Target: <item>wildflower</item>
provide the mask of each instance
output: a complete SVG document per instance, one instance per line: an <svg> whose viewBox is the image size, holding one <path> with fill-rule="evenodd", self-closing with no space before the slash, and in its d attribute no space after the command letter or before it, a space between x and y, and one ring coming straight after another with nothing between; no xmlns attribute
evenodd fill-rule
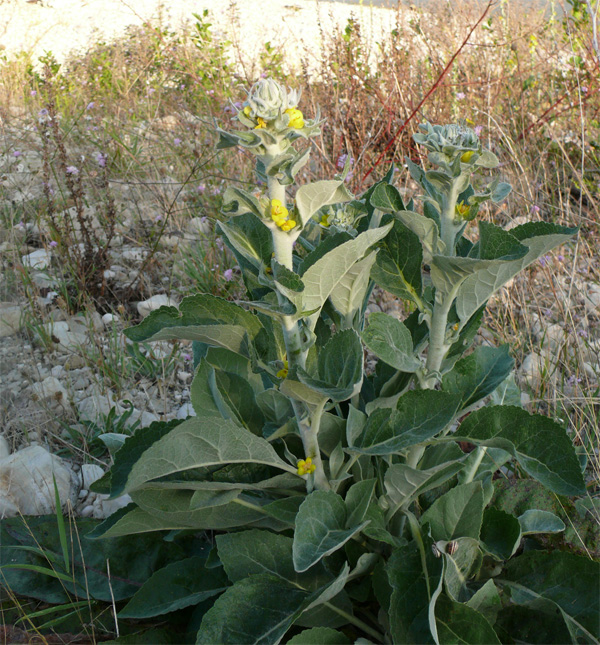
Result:
<svg viewBox="0 0 600 645"><path fill-rule="evenodd" d="M221 237L217 237L215 240L215 244L219 250L223 250L224 246L224 243L222 238Z"/></svg>
<svg viewBox="0 0 600 645"><path fill-rule="evenodd" d="M77 167L73 166L67 166L66 169L66 173L70 175L78 175L79 173L79 171Z"/></svg>
<svg viewBox="0 0 600 645"><path fill-rule="evenodd" d="M474 128L475 135L480 136L483 129L483 126L479 125Z"/></svg>
<svg viewBox="0 0 600 645"><path fill-rule="evenodd" d="M540 212L540 207L534 204L531 208L531 212L532 214L536 214Z"/></svg>
<svg viewBox="0 0 600 645"><path fill-rule="evenodd" d="M37 95L37 91L35 90L31 90L30 93L31 96L33 97Z"/></svg>
<svg viewBox="0 0 600 645"><path fill-rule="evenodd" d="M317 467L312 463L312 458L308 458L305 460L299 460L297 463L297 471L300 476L302 476L313 473Z"/></svg>
<svg viewBox="0 0 600 645"><path fill-rule="evenodd" d="M20 151L16 150L13 152L13 156L16 158L20 157L23 154Z"/></svg>
<svg viewBox="0 0 600 645"><path fill-rule="evenodd" d="M458 92L455 96L457 100L462 100L466 98L466 94L463 92Z"/></svg>
<svg viewBox="0 0 600 645"><path fill-rule="evenodd" d="M85 109L88 110L90 110L94 108L95 106L95 102L93 101L89 103L88 104Z"/></svg>
<svg viewBox="0 0 600 645"><path fill-rule="evenodd" d="M174 141L174 145L176 146L180 146L182 142L183 141L179 138L175 138Z"/></svg>
<svg viewBox="0 0 600 645"><path fill-rule="evenodd" d="M288 360L284 360L282 369L279 370L276 375L279 378L284 379L287 377L289 370Z"/></svg>
<svg viewBox="0 0 600 645"><path fill-rule="evenodd" d="M543 268L544 267L548 264L549 257L550 256L546 255L539 258L539 262Z"/></svg>
<svg viewBox="0 0 600 645"><path fill-rule="evenodd" d="M557 259L559 262L563 262L564 260L564 256L562 254L558 254L560 255L557 255Z"/></svg>
<svg viewBox="0 0 600 645"><path fill-rule="evenodd" d="M54 248L58 246L58 242L54 240L53 240L49 242L49 246L52 248Z"/></svg>
<svg viewBox="0 0 600 645"><path fill-rule="evenodd" d="M187 353L183 355L184 362L185 361L191 361L193 358L192 354Z"/></svg>
<svg viewBox="0 0 600 645"><path fill-rule="evenodd" d="M348 160L348 154L344 153L337 158L336 165L337 169L342 170L343 170ZM350 156L349 161L351 167L354 163L354 158Z"/></svg>
<svg viewBox="0 0 600 645"><path fill-rule="evenodd" d="M223 274L226 281L229 282L233 280L233 269L228 269L224 271L224 274Z"/></svg>
<svg viewBox="0 0 600 645"><path fill-rule="evenodd" d="M101 152L96 152L94 155L96 161L99 167L104 168L106 167L107 159L107 155Z"/></svg>
<svg viewBox="0 0 600 645"><path fill-rule="evenodd" d="M474 155L474 151L473 150L469 150L461 155L461 162L466 163L468 163L473 156Z"/></svg>
<svg viewBox="0 0 600 645"><path fill-rule="evenodd" d="M196 192L200 193L200 194L204 193L206 189L206 185L204 183L200 183L196 188Z"/></svg>
<svg viewBox="0 0 600 645"><path fill-rule="evenodd" d="M296 108L290 108L285 110L285 114L288 114L289 118L288 126L292 128L300 129L304 127L304 121L302 112Z"/></svg>
<svg viewBox="0 0 600 645"><path fill-rule="evenodd" d="M584 338L588 338L588 333L586 330L582 329L578 331L578 333L579 337Z"/></svg>
<svg viewBox="0 0 600 645"><path fill-rule="evenodd" d="M289 210L282 204L280 200L274 199L271 202L271 218L279 228L287 232L296 226L295 220L289 218Z"/></svg>
<svg viewBox="0 0 600 645"><path fill-rule="evenodd" d="M261 117L257 117L257 124L255 127L255 129L259 129L266 128L267 126L267 122L263 119Z"/></svg>
<svg viewBox="0 0 600 645"><path fill-rule="evenodd" d="M461 203L456 204L455 211L460 218L468 220L471 209L469 205L464 204L464 201L459 202Z"/></svg>

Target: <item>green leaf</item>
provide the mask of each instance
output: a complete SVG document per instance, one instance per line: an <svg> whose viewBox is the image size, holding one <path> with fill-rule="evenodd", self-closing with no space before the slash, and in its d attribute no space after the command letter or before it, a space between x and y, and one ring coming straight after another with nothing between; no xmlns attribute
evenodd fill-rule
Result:
<svg viewBox="0 0 600 645"><path fill-rule="evenodd" d="M509 232L499 227L487 222L481 220L478 222L479 232L479 243L473 249L478 251L477 257L481 259L492 260L499 259L512 260L516 260L525 256L529 251L528 247L520 243L518 239Z"/></svg>
<svg viewBox="0 0 600 645"><path fill-rule="evenodd" d="M303 273L302 278L305 288L300 301L297 297L293 302L301 311L310 312L318 311L350 269L361 259L369 248L385 237L391 228L391 224L374 229L370 229L360 234L356 237L336 247L317 260Z"/></svg>
<svg viewBox="0 0 600 645"><path fill-rule="evenodd" d="M363 359L363 349L358 335L352 328L334 334L320 351L318 357L318 378L314 378L301 368L297 369L298 378L304 384L322 395L337 401L343 401L351 397L362 381Z"/></svg>
<svg viewBox="0 0 600 645"><path fill-rule="evenodd" d="M401 196L398 190L393 186L387 183L380 183L375 188L369 198L371 206L386 213L394 213L398 211L404 211L405 207Z"/></svg>
<svg viewBox="0 0 600 645"><path fill-rule="evenodd" d="M429 627L427 613L433 592L438 586L442 578L443 568L443 559L433 557L430 540L425 540L425 552L423 557L414 541L395 550L389 560L386 568L390 584L393 590L390 600L389 617L392 642L397 644L434 643Z"/></svg>
<svg viewBox="0 0 600 645"><path fill-rule="evenodd" d="M527 473L558 494L567 495L579 495L584 493L585 486L573 445L563 428L550 419L539 415L530 415L525 410L512 406L488 406L473 412L461 424L453 438L457 441L468 441L476 444L500 448L512 454Z"/></svg>
<svg viewBox="0 0 600 645"><path fill-rule="evenodd" d="M244 190L233 186L228 186L225 191L223 197L223 204L222 208L223 212L231 216L238 216L250 213L262 219L264 215L264 210L255 196Z"/></svg>
<svg viewBox="0 0 600 645"><path fill-rule="evenodd" d="M502 607L502 603L497 588L492 579L488 579L483 586L479 588L471 598L465 603L470 607L478 611L485 616L488 621L493 625L495 623L497 615Z"/></svg>
<svg viewBox="0 0 600 645"><path fill-rule="evenodd" d="M298 190L295 197L296 205L303 228L315 213L323 206L351 201L353 197L343 181L329 180L323 180L301 186Z"/></svg>
<svg viewBox="0 0 600 645"><path fill-rule="evenodd" d="M455 396L460 402L460 409L467 408L490 394L510 375L514 365L514 360L510 357L507 344L499 348L483 346L476 348L474 352L458 361L452 370L443 377L442 384L442 390Z"/></svg>
<svg viewBox="0 0 600 645"><path fill-rule="evenodd" d="M119 613L119 618L147 618L164 614L197 604L215 595L222 593L229 585L227 577L221 568L205 569L206 558L201 556L194 556L189 558L172 563L154 573Z"/></svg>
<svg viewBox="0 0 600 645"><path fill-rule="evenodd" d="M370 282L370 274L378 253L375 251L370 253L363 259L353 265L345 274L339 282L330 296L331 301L333 305L342 316L351 319L362 307Z"/></svg>
<svg viewBox="0 0 600 645"><path fill-rule="evenodd" d="M441 596L436 604L435 617L440 645L500 645L500 641L496 633L484 615L467 605L449 600L446 596Z"/></svg>
<svg viewBox="0 0 600 645"><path fill-rule="evenodd" d="M499 161L495 154L488 150L483 150L477 160L476 165L486 168L493 169L499 165Z"/></svg>
<svg viewBox="0 0 600 645"><path fill-rule="evenodd" d="M156 421L146 428L140 428L131 436L126 439L120 449L115 453L113 466L103 477L92 485L92 491L109 493L113 499L122 495L124 491L128 476L133 466L147 449L183 422L179 420L174 420L169 422ZM107 486L106 490L103 485Z"/></svg>
<svg viewBox="0 0 600 645"><path fill-rule="evenodd" d="M430 264L434 255L442 253L445 247L444 243L439 238L439 232L436 222L430 218L412 211L402 211L395 214L397 219L418 237L422 246L423 260L426 264Z"/></svg>
<svg viewBox="0 0 600 645"><path fill-rule="evenodd" d="M410 390L400 397L394 410L385 408L375 410L369 417L365 426L355 442L350 448L354 451L366 454L378 455L393 454L431 438L447 426L454 417L456 410L456 401L454 395L434 390Z"/></svg>
<svg viewBox="0 0 600 645"><path fill-rule="evenodd" d="M512 186L505 182L499 182L492 192L491 199L494 203L498 203L504 200L509 195L512 190Z"/></svg>
<svg viewBox="0 0 600 645"><path fill-rule="evenodd" d="M253 389L246 379L238 375L216 369L214 379L221 398L237 423L256 435L261 436L265 420L261 410L256 401ZM203 415L202 408L196 413Z"/></svg>
<svg viewBox="0 0 600 645"><path fill-rule="evenodd" d="M242 257L258 270L264 266L269 266L273 249L271 232L264 224L251 215L245 215L237 218L226 223L218 221L218 226L234 251Z"/></svg>
<svg viewBox="0 0 600 645"><path fill-rule="evenodd" d="M294 416L293 408L289 399L281 392L274 388L270 388L256 395L256 402L267 419L275 424L282 425Z"/></svg>
<svg viewBox="0 0 600 645"><path fill-rule="evenodd" d="M232 644L257 644L266 645L279 643L284 634L303 613L330 600L342 590L348 575L348 564L337 579L312 592L301 589L277 577L266 574L252 575L238 581L217 599L213 607L208 611L203 620L196 641L197 645Z"/></svg>
<svg viewBox="0 0 600 645"><path fill-rule="evenodd" d="M179 309L164 306L150 313L139 325L125 330L126 336L135 342L180 339L198 341L230 350L251 358L250 344L260 334L266 333L259 319L253 314L236 305L221 298L206 294L200 294L184 298Z"/></svg>
<svg viewBox="0 0 600 645"><path fill-rule="evenodd" d="M378 285L399 298L419 302L422 289L422 280L421 269L423 253L419 237L397 219L392 219L393 227L390 232L381 243L376 262L371 271L371 277Z"/></svg>
<svg viewBox="0 0 600 645"><path fill-rule="evenodd" d="M296 530L294 534L293 551L294 568L298 572L306 571L324 557L341 548L350 538L361 530L366 523L346 529L347 509L342 497L331 491L313 491L303 502L296 518Z"/></svg>
<svg viewBox="0 0 600 645"><path fill-rule="evenodd" d="M562 520L554 514L550 512L536 509L531 509L524 512L518 519L521 529L522 535L542 533L558 533L564 531L566 527Z"/></svg>
<svg viewBox="0 0 600 645"><path fill-rule="evenodd" d="M457 461L441 464L426 470L415 469L405 464L392 464L387 470L385 476L385 489L392 506L398 508L402 506L406 507L421 494L442 485L460 471L465 465Z"/></svg>
<svg viewBox="0 0 600 645"><path fill-rule="evenodd" d="M462 537L452 542L453 548L452 553L448 548L448 543L444 544L438 541L438 547L443 546L441 550L445 559L444 581L448 595L457 602L466 602L473 594L468 585L469 581L476 577L482 565L483 555L479 547L479 541L469 537Z"/></svg>
<svg viewBox="0 0 600 645"><path fill-rule="evenodd" d="M555 613L558 606L575 643L580 638L588 642L597 642L600 637L600 625L598 619L598 608L600 604L600 563L568 552L556 551L548 553L540 551L528 551L516 558L510 560L497 582L510 592L510 598L512 603L528 606L551 615Z"/></svg>
<svg viewBox="0 0 600 645"><path fill-rule="evenodd" d="M23 517L8 518L0 521L0 578L3 588L10 589L12 593L41 600L53 604L64 603L76 597L99 600L103 602L117 602L131 597L153 573L170 558L175 561L185 556L178 545L165 543L159 535L140 535L135 542L128 538L97 541L89 541L83 537L99 524L97 520L80 518L65 525L68 545L78 545L70 551L70 571L62 570L62 554L61 539L55 516Z"/></svg>
<svg viewBox="0 0 600 645"><path fill-rule="evenodd" d="M410 332L402 322L393 317L383 313L374 313L369 316L368 325L361 337L366 346L379 358L396 369L405 372L413 373L420 369L421 363L414 354L412 338Z"/></svg>
<svg viewBox="0 0 600 645"><path fill-rule="evenodd" d="M346 523L347 528L353 527L361 523L365 518L366 513L371 501L375 488L376 478L355 482L347 491L345 502L348 513Z"/></svg>
<svg viewBox="0 0 600 645"><path fill-rule="evenodd" d="M431 260L431 279L432 283L440 297L453 297L457 292L460 286L468 277L473 275L490 265L495 266L504 262L500 260L483 260L472 258L465 258L456 256L434 255Z"/></svg>
<svg viewBox="0 0 600 645"><path fill-rule="evenodd" d="M294 473L296 469L283 461L268 442L230 421L212 417L206 418L194 417L186 420L169 433L167 441L160 439L151 445L134 464L123 488L124 491L131 491L143 486L146 482L175 473L197 468L222 464L252 462L270 465Z"/></svg>
<svg viewBox="0 0 600 645"><path fill-rule="evenodd" d="M464 280L457 295L456 308L458 316L463 323L467 320L503 285L536 259L553 248L567 241L576 233L577 229L563 227L553 224L542 222L533 222L511 229L510 234L529 249L528 253L522 258L510 261L493 261L486 265Z"/></svg>
<svg viewBox="0 0 600 645"><path fill-rule="evenodd" d="M342 633L333 629L325 627L316 627L311 629L305 630L288 641L287 642L288 645L350 645L351 641Z"/></svg>
<svg viewBox="0 0 600 645"><path fill-rule="evenodd" d="M420 518L422 523L429 522L434 540L451 540L461 537L471 537L478 540L482 523L484 504L483 488L480 482L471 482L451 489L433 503Z"/></svg>
<svg viewBox="0 0 600 645"><path fill-rule="evenodd" d="M298 293L304 291L304 284L301 277L286 267L273 260L271 264L273 271L273 276L275 280L279 285L287 290Z"/></svg>
<svg viewBox="0 0 600 645"><path fill-rule="evenodd" d="M480 537L486 550L495 557L500 560L507 560L514 555L520 544L522 535L519 521L512 515L492 507L485 510L483 520Z"/></svg>
<svg viewBox="0 0 600 645"><path fill-rule="evenodd" d="M203 508L207 508L224 505L239 497L243 489L237 489L233 488L228 490L208 489L198 489L193 493L189 502L189 507L191 511Z"/></svg>

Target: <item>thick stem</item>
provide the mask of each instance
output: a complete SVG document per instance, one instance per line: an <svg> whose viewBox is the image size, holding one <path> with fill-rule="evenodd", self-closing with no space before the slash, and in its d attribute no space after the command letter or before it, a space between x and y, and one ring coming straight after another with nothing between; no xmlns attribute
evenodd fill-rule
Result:
<svg viewBox="0 0 600 645"><path fill-rule="evenodd" d="M459 228L454 224L456 205L458 196L457 189L457 181L454 180L448 193L446 203L441 215L441 234L442 240L445 244L446 248L446 255L451 256L455 256L455 239Z"/></svg>
<svg viewBox="0 0 600 645"><path fill-rule="evenodd" d="M478 446L475 455L471 464L467 466L464 475L463 484L471 483L478 470L487 451L487 446Z"/></svg>
<svg viewBox="0 0 600 645"><path fill-rule="evenodd" d="M322 416L327 399L324 399L320 404L316 406L311 415L310 424L308 424L304 421L298 423L306 457L310 457L315 466L315 470L313 474L316 489L327 490L331 488L328 480L325 474L320 452L318 441L318 434Z"/></svg>

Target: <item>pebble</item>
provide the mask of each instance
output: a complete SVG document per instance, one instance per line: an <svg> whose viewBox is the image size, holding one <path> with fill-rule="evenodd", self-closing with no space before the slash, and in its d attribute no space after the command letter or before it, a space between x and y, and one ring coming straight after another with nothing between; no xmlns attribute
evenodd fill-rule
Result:
<svg viewBox="0 0 600 645"><path fill-rule="evenodd" d="M177 302L165 294L157 294L144 301L138 302L137 307L138 313L143 317L145 317L155 310L163 306L177 306Z"/></svg>
<svg viewBox="0 0 600 645"><path fill-rule="evenodd" d="M91 505L86 505L80 512L80 516L86 518L86 517L90 517L93 515L94 511L94 507Z"/></svg>
<svg viewBox="0 0 600 645"><path fill-rule="evenodd" d="M27 255L22 256L22 262L24 266L38 270L45 270L50 266L51 260L51 253L45 249L39 249Z"/></svg>

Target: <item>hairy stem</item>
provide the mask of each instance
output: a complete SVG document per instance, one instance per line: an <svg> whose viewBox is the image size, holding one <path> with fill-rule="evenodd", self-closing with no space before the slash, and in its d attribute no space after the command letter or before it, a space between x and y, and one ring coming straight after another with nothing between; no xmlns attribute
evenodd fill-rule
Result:
<svg viewBox="0 0 600 645"><path fill-rule="evenodd" d="M475 452L474 460L465 470L465 477L463 482L464 484L472 482L487 451L487 446L478 446Z"/></svg>

